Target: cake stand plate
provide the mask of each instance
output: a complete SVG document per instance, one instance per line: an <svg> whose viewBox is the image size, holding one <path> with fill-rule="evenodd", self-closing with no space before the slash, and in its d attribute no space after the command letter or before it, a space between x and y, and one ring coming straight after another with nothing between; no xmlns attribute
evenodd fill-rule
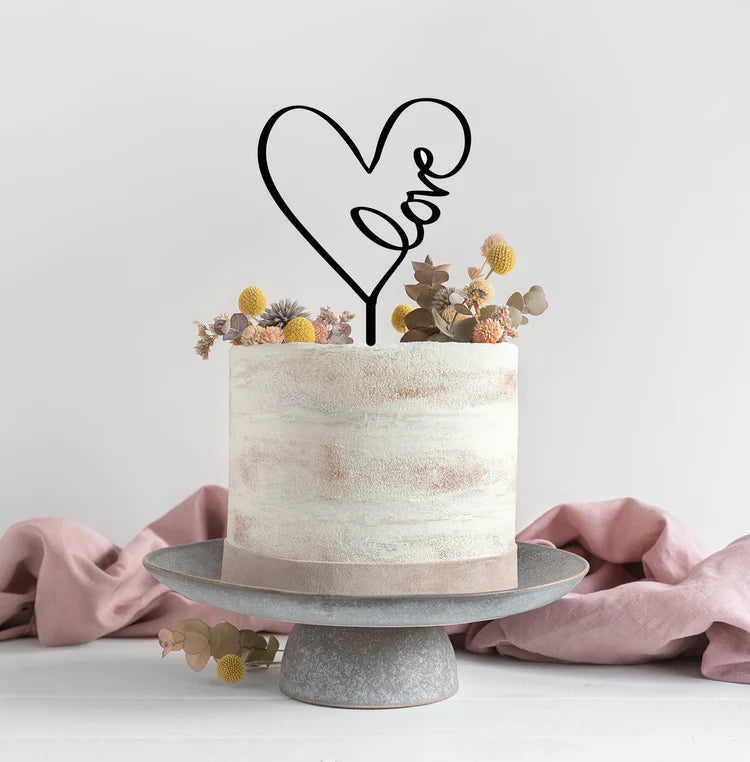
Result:
<svg viewBox="0 0 750 762"><path fill-rule="evenodd" d="M374 596L364 597L307 594L229 583L221 580L223 540L220 539L160 549L145 556L144 565L155 578L186 597L229 611L294 623L281 662L280 688L285 694L297 700L329 706L353 708L393 708L432 703L452 696L458 689L454 652L443 626L493 619L527 611L549 604L573 589L588 571L588 562L574 554L546 546L518 543L518 587L490 593Z"/></svg>

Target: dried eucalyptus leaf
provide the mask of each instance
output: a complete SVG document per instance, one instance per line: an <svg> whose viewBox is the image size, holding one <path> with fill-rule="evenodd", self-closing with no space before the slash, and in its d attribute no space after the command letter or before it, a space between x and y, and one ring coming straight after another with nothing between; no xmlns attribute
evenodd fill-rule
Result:
<svg viewBox="0 0 750 762"><path fill-rule="evenodd" d="M208 639L210 634L210 628L206 623L198 619L187 619L179 621L175 629L184 635L189 631L195 631L201 633Z"/></svg>
<svg viewBox="0 0 750 762"><path fill-rule="evenodd" d="M429 270L419 271L415 273L415 277L418 283L428 285L432 285L433 272L431 268Z"/></svg>
<svg viewBox="0 0 750 762"><path fill-rule="evenodd" d="M449 269L451 265L449 264L440 264L442 265L433 266L433 269L439 271L448 272Z"/></svg>
<svg viewBox="0 0 750 762"><path fill-rule="evenodd" d="M411 329L404 334L401 339L401 343L424 341L426 341L428 337L426 333L415 329Z"/></svg>
<svg viewBox="0 0 750 762"><path fill-rule="evenodd" d="M435 291L434 289L424 287L427 289L420 295L419 299L416 300L419 307L426 309L431 309L434 297Z"/></svg>
<svg viewBox="0 0 750 762"><path fill-rule="evenodd" d="M220 659L225 655L230 653L237 654L240 650L240 631L233 625L226 622L222 622L211 628L210 637L211 650L212 654L216 659Z"/></svg>
<svg viewBox="0 0 750 762"><path fill-rule="evenodd" d="M465 304L454 304L453 307L456 312L463 315L472 316L473 313L471 311Z"/></svg>
<svg viewBox="0 0 750 762"><path fill-rule="evenodd" d="M476 326L476 320L473 318L469 318L461 321L456 321L453 326L453 337L455 341L462 342L469 342L472 340L474 329Z"/></svg>
<svg viewBox="0 0 750 762"><path fill-rule="evenodd" d="M520 310L516 307L509 305L509 312L513 327L516 328L523 323L523 315Z"/></svg>
<svg viewBox="0 0 750 762"><path fill-rule="evenodd" d="M524 298L520 292L514 292L508 299L506 303L509 306L515 308L520 311L523 311L524 307Z"/></svg>
<svg viewBox="0 0 750 762"><path fill-rule="evenodd" d="M431 277L431 284L433 287L441 285L449 280L449 275L447 271L433 270Z"/></svg>
<svg viewBox="0 0 750 762"><path fill-rule="evenodd" d="M429 336L427 340L433 342L451 342L452 340L450 337L439 331Z"/></svg>
<svg viewBox="0 0 750 762"><path fill-rule="evenodd" d="M240 643L242 648L250 649L261 648L265 648L265 639L255 631L247 629L240 631Z"/></svg>
<svg viewBox="0 0 750 762"><path fill-rule="evenodd" d="M431 255L427 255L425 258L425 263L431 266L433 266L433 261L430 256Z"/></svg>
<svg viewBox="0 0 750 762"><path fill-rule="evenodd" d="M480 319L485 320L490 319L495 311L499 306L492 304L484 307L480 309Z"/></svg>
<svg viewBox="0 0 750 762"><path fill-rule="evenodd" d="M528 317L525 316L527 315L522 315L521 324L522 325L524 325L528 323L529 322Z"/></svg>
<svg viewBox="0 0 750 762"><path fill-rule="evenodd" d="M547 308L548 304L544 294L538 290L529 290L524 296L525 309L524 311L534 316L541 315Z"/></svg>
<svg viewBox="0 0 750 762"><path fill-rule="evenodd" d="M468 296L465 291L457 289L450 294L449 298L450 304L454 305L462 303L466 300Z"/></svg>
<svg viewBox="0 0 750 762"><path fill-rule="evenodd" d="M421 284L409 284L405 286L406 294L415 301L419 300L420 296L426 292L431 290L429 286Z"/></svg>
<svg viewBox="0 0 750 762"><path fill-rule="evenodd" d="M272 661L274 657L268 658L268 652L264 649L251 649L245 658L245 663L256 662L265 662Z"/></svg>
<svg viewBox="0 0 750 762"><path fill-rule="evenodd" d="M545 293L543 287L539 285L534 285L528 290L531 291L539 291L544 294Z"/></svg>
<svg viewBox="0 0 750 762"><path fill-rule="evenodd" d="M419 308L412 311L406 315L405 322L406 328L415 329L429 328L434 325L431 311L424 308Z"/></svg>
<svg viewBox="0 0 750 762"><path fill-rule="evenodd" d="M230 325L231 329L238 331L240 333L249 326L249 321L246 315L242 313L234 313L231 317L230 321Z"/></svg>
<svg viewBox="0 0 750 762"><path fill-rule="evenodd" d="M209 648L209 638L202 633L192 630L188 630L184 635L183 649L187 655L195 655L201 653Z"/></svg>
<svg viewBox="0 0 750 762"><path fill-rule="evenodd" d="M278 639L272 634L268 636L268 644L266 650L269 655L271 662L275 657L278 650L280 645Z"/></svg>
<svg viewBox="0 0 750 762"><path fill-rule="evenodd" d="M210 656L210 650L207 648L201 652L192 654L186 652L185 658L188 665L196 672L200 671L205 667L209 660Z"/></svg>
<svg viewBox="0 0 750 762"><path fill-rule="evenodd" d="M412 266L415 273L426 271L431 271L432 267L429 263L414 261L411 262Z"/></svg>

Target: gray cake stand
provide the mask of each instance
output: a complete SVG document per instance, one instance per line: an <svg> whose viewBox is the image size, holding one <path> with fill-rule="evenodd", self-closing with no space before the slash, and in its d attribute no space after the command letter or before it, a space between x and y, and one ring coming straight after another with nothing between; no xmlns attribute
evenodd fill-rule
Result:
<svg viewBox="0 0 750 762"><path fill-rule="evenodd" d="M354 708L392 708L427 704L451 697L458 689L455 655L443 626L493 619L527 611L549 604L573 589L589 570L587 562L575 554L538 545L518 543L518 588L488 593L435 595L404 595L361 597L304 594L222 582L221 577L223 539L155 550L144 558L144 566L161 582L186 597L229 611L294 623L281 664L280 688L285 694L300 701L328 706Z"/></svg>

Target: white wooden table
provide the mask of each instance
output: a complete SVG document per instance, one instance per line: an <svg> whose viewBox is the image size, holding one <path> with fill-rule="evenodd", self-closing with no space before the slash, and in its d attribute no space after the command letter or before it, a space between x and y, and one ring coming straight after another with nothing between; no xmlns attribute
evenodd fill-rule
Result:
<svg viewBox="0 0 750 762"><path fill-rule="evenodd" d="M107 640L77 647L46 649L33 640L0 643L0 760L96 760L102 762L265 760L303 761L466 760L651 760L750 760L750 686L714 682L701 678L696 660L627 667L531 664L498 657L458 653L461 689L454 699L429 706L397 710L339 710L306 705L288 699L278 692L278 668L253 672L235 686L226 686L217 679L212 663L199 675L189 670L180 652L161 659L157 640Z"/></svg>

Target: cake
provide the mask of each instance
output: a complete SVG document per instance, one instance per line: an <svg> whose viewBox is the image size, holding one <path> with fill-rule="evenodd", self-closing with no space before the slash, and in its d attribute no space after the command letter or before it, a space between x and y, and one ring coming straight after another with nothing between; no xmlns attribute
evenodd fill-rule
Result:
<svg viewBox="0 0 750 762"><path fill-rule="evenodd" d="M517 346L505 342L495 344L417 341L393 345L358 346L306 343L231 346L230 357L229 508L222 574L224 581L305 593L343 595L394 595L480 592L507 589L517 585L515 530L517 452Z"/></svg>

